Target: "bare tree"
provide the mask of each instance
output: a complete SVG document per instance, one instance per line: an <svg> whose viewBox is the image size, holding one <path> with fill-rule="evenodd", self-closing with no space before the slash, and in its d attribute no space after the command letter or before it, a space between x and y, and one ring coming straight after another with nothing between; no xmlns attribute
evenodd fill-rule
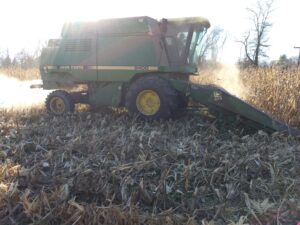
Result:
<svg viewBox="0 0 300 225"><path fill-rule="evenodd" d="M206 34L207 35L202 36L202 39L198 48L200 48L198 50L199 64L203 63L207 58L208 55L210 55L210 59L214 61L217 61L219 55L222 50L225 43L227 39L227 35L224 31L224 30L218 27L216 27Z"/></svg>
<svg viewBox="0 0 300 225"><path fill-rule="evenodd" d="M9 51L7 48L5 52L0 52L0 66L4 68L6 68L10 66L12 62L10 56Z"/></svg>
<svg viewBox="0 0 300 225"><path fill-rule="evenodd" d="M243 46L245 53L245 61L249 63L254 66L259 66L260 58L267 57L266 50L269 46L268 42L269 40L268 36L270 29L272 25L270 22L270 16L274 8L272 8L274 0L269 0L263 1L257 0L256 7L252 8L246 8L249 13L252 24L252 28L246 33L243 39L239 41Z"/></svg>

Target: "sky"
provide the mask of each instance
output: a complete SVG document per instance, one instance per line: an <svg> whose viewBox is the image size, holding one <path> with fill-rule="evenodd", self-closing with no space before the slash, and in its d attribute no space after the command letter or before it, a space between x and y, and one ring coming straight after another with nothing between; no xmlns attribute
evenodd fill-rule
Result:
<svg viewBox="0 0 300 225"><path fill-rule="evenodd" d="M225 30L228 35L227 41L222 54L222 61L227 62L234 62L241 56L241 45L237 42L251 26L249 15L246 10L247 7L254 7L256 0L186 0L182 1L176 0L150 0L152 1L132 0L121 1L113 0L32 0L0 0L0 50L9 49L11 55L13 55L22 49L32 52L40 45L52 38L59 38L62 26L64 22L80 21L95 21L105 18L141 16L149 16L156 19L176 17L182 17L199 16L208 18L210 20L212 27L219 27ZM270 33L269 47L268 54L271 60L278 59L280 55L285 54L289 57L298 56L298 51L292 47L296 46L300 46L300 0L274 0L274 11L271 15L270 21L273 23Z"/></svg>

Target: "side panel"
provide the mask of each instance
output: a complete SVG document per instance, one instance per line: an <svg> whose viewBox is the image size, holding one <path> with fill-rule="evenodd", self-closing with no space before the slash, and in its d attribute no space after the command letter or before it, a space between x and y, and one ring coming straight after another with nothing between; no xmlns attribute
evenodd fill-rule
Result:
<svg viewBox="0 0 300 225"><path fill-rule="evenodd" d="M93 105L106 106L117 106L120 104L122 97L122 83L120 82L107 82L103 83L97 82L98 83L93 83L89 85L88 91L88 95L89 103Z"/></svg>
<svg viewBox="0 0 300 225"><path fill-rule="evenodd" d="M157 51L154 45L155 40L153 36L147 35L138 35L134 36L98 36L98 52L97 56L98 76L98 81L128 81L137 73L142 72L153 71L157 71L160 59L161 52L157 52Z"/></svg>
<svg viewBox="0 0 300 225"><path fill-rule="evenodd" d="M41 68L42 72L43 80L48 81L53 81L65 83L66 80L73 81L81 82L88 81L97 81L97 76L96 59L97 55L96 34L84 34L76 36L62 39L59 47L55 48L45 48L42 53L41 58ZM63 77L60 80L60 74Z"/></svg>

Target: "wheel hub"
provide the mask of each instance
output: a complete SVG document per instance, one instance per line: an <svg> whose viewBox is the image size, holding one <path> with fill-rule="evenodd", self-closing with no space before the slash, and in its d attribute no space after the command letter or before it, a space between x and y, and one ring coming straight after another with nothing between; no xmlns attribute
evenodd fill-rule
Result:
<svg viewBox="0 0 300 225"><path fill-rule="evenodd" d="M66 105L65 107L65 102L59 97L53 97L50 102L50 108L53 113L58 114L63 114L65 111Z"/></svg>
<svg viewBox="0 0 300 225"><path fill-rule="evenodd" d="M144 90L138 94L136 101L136 104L138 111L144 115L150 116L156 114L160 108L160 104L161 104L159 95L154 91L152 90Z"/></svg>

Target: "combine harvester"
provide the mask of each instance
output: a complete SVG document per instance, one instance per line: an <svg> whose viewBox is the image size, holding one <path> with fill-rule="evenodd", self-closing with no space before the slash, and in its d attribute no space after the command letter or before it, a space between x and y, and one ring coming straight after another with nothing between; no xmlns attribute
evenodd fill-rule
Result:
<svg viewBox="0 0 300 225"><path fill-rule="evenodd" d="M93 22L68 23L63 26L61 38L49 40L48 46L42 50L40 67L43 84L38 86L48 90L55 89L46 99L47 110L50 114L59 115L74 111L75 103L82 103L94 106L101 106L126 107L131 115L136 114L143 118L148 119L170 118L179 111L186 108L190 100L207 107L212 114L227 119L237 118L249 126L269 132L279 131L292 135L299 136L300 132L272 118L266 114L220 88L208 85L191 84L188 76L197 75L197 68L199 45L203 36L210 25L208 20L198 17L171 19L163 19L159 21L149 17L135 17L129 18L111 19ZM67 91L83 85L87 87L82 91Z"/></svg>

